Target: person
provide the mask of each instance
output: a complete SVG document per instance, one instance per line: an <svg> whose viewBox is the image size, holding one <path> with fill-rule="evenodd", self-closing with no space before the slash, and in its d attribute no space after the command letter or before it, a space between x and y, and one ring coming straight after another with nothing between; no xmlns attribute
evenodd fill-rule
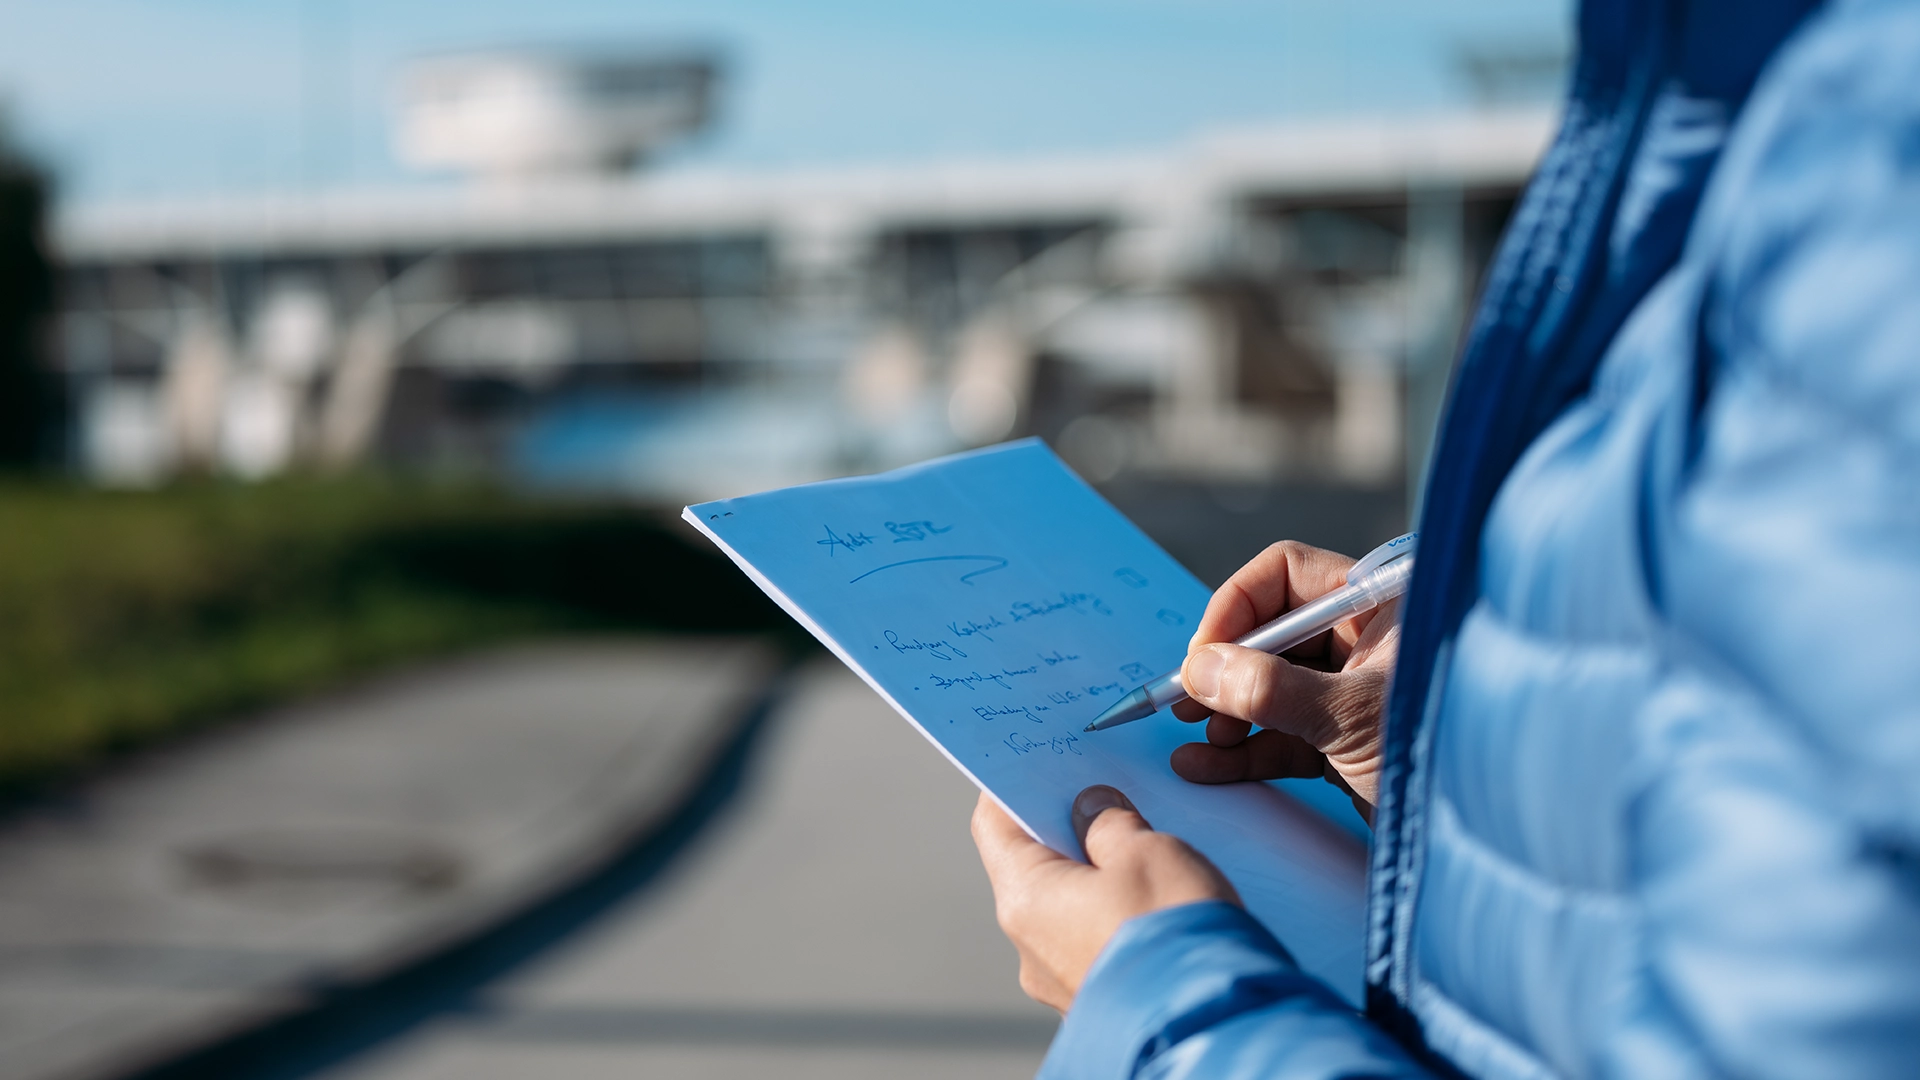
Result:
<svg viewBox="0 0 1920 1080"><path fill-rule="evenodd" d="M1419 564L1404 603L1318 642L1324 670L1221 643L1340 582L1347 562L1331 553L1282 543L1245 566L1212 599L1183 670L1207 737L1178 751L1172 768L1201 783L1323 774L1344 786L1373 822L1363 1013L1296 968L1282 944L1238 907L1230 881L1108 789L1088 789L1073 806L1086 863L1041 848L984 798L973 827L1026 991L1065 1013L1042 1077L1474 1077L1911 1076L1920 1065L1920 117L1920 3L1915 0L1588 0L1577 13L1578 51L1562 126L1521 200L1493 263L1454 380L1424 497Z"/></svg>

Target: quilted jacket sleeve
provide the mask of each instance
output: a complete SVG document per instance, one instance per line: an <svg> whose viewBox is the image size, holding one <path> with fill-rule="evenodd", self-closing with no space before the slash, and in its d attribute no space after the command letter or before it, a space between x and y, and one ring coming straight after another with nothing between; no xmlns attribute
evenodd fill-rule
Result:
<svg viewBox="0 0 1920 1080"><path fill-rule="evenodd" d="M1642 718L1661 769L1629 802L1639 853L1635 870L1651 932L1645 945L1662 993L1669 1038L1734 1076L1909 1076L1920 1057L1920 639L1920 3L1878 1L1837 4L1786 54L1753 97L1694 236L1711 276L1701 315L1696 417L1677 452L1687 458L1677 488L1662 499L1651 540L1676 671ZM1662 1054L1624 1062L1627 1072L1651 1076Z"/></svg>
<svg viewBox="0 0 1920 1080"><path fill-rule="evenodd" d="M1178 907L1140 917L1123 926L1090 972L1040 1072L1041 1080L1115 1080L1119 1078L1256 1077L1286 1080L1427 1076L1394 1042L1316 980L1300 971L1277 941L1239 907L1211 901Z"/></svg>

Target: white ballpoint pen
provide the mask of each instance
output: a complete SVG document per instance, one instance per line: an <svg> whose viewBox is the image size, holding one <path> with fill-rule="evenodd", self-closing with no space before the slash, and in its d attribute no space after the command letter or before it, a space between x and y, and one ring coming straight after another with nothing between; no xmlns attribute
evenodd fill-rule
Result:
<svg viewBox="0 0 1920 1080"><path fill-rule="evenodd" d="M1411 578L1418 533L1408 533L1380 545L1350 568L1346 584L1267 623L1239 639L1235 644L1276 655L1329 629L1339 623L1380 606L1404 593ZM1089 732L1105 730L1141 719L1188 698L1179 667L1144 684L1101 714L1083 730Z"/></svg>

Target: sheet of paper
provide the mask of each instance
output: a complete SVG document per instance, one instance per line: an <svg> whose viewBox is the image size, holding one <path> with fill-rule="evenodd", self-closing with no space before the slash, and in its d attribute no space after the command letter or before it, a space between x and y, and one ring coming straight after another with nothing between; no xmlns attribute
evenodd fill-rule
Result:
<svg viewBox="0 0 1920 1080"><path fill-rule="evenodd" d="M1154 827L1184 838L1223 869L1253 912L1275 932L1304 966L1356 1003L1360 997L1366 852L1355 839L1268 784L1201 786L1180 781L1167 766L1171 750L1201 733L1165 714L1091 735L1081 730L1110 703L1148 678L1178 665L1210 591L1074 474L1039 440L1025 440L874 476L813 484L689 507L685 515L1038 839L1061 852L1082 857L1068 817L1073 797L1088 784L1107 783L1127 793Z"/></svg>

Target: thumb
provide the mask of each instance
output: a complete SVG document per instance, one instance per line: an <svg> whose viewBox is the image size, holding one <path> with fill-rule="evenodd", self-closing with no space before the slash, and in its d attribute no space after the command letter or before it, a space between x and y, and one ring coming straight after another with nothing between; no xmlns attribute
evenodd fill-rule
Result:
<svg viewBox="0 0 1920 1080"><path fill-rule="evenodd" d="M1261 727L1289 732L1324 750L1339 732L1328 699L1337 691L1342 678L1289 663L1280 657L1232 644L1214 643L1190 653L1183 668L1183 684L1193 700L1214 711Z"/></svg>
<svg viewBox="0 0 1920 1080"><path fill-rule="evenodd" d="M1106 862L1128 838L1153 831L1127 797L1117 789L1106 785L1094 785L1083 790L1076 798L1072 807L1072 823L1090 864L1098 866Z"/></svg>

